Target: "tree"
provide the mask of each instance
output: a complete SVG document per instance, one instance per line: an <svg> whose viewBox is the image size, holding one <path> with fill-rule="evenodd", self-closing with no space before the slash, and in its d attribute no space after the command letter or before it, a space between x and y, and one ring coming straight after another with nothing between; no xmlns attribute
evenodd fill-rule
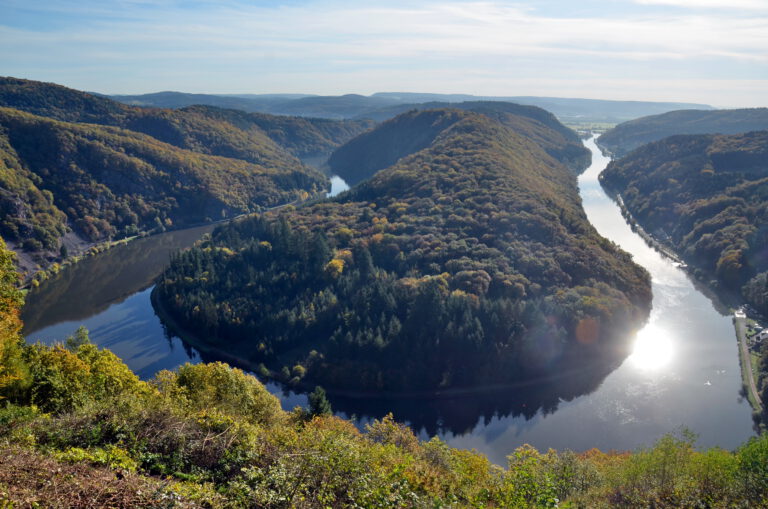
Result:
<svg viewBox="0 0 768 509"><path fill-rule="evenodd" d="M320 386L316 386L313 392L309 394L309 412L312 417L323 415L332 415L332 410L331 405L327 398L325 390Z"/></svg>

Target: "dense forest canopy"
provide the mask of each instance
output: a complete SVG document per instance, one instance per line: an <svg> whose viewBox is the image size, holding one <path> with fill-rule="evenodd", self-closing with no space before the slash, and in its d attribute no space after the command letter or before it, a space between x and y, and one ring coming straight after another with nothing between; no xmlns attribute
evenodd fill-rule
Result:
<svg viewBox="0 0 768 509"><path fill-rule="evenodd" d="M614 156L621 157L642 145L674 135L689 134L735 134L768 129L768 108L750 108L748 109L716 110L683 110L642 117L622 123L600 136L598 142L600 146L610 151Z"/></svg>
<svg viewBox="0 0 768 509"><path fill-rule="evenodd" d="M343 121L282 117L195 105L181 110L134 107L53 84L10 78L0 78L0 232L19 253L27 253L20 261L29 272L66 257L68 249L155 230L226 218L242 213L283 204L325 192L329 180L314 169L302 164L299 158L327 156L331 150L372 126L371 121Z"/></svg>
<svg viewBox="0 0 768 509"><path fill-rule="evenodd" d="M631 257L597 234L582 211L574 174L547 154L536 142L488 116L456 109L408 113L405 125L419 124L421 115L430 123L447 126L426 146L337 198L292 210L277 211L224 226L199 247L176 257L162 278L156 294L163 309L207 345L229 352L285 381L321 383L328 387L368 390L413 391L498 383L544 374L582 352L614 354L622 347L612 333L624 332L646 318L651 295L647 273L631 261Z"/></svg>

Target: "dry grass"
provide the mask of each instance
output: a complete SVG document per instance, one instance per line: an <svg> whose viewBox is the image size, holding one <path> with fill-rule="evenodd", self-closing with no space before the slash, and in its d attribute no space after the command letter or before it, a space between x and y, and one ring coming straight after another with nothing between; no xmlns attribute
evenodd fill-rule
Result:
<svg viewBox="0 0 768 509"><path fill-rule="evenodd" d="M159 480L143 477L133 473L92 466L84 463L71 464L58 461L29 450L9 447L0 447L0 507L25 508L43 507L50 508L122 508L167 507L186 508L201 507L195 503L185 500L170 491L167 483Z"/></svg>

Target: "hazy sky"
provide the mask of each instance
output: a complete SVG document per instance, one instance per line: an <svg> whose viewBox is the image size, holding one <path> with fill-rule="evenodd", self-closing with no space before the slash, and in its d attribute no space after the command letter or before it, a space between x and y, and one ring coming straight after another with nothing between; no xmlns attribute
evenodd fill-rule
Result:
<svg viewBox="0 0 768 509"><path fill-rule="evenodd" d="M463 1L433 2L302 0L274 1L218 0L214 1L138 0L0 0L0 74L59 83L78 89L110 93L143 93L164 90L217 93L301 93L334 94L397 91L574 97L702 102L722 107L768 106L768 0L613 0Z"/></svg>

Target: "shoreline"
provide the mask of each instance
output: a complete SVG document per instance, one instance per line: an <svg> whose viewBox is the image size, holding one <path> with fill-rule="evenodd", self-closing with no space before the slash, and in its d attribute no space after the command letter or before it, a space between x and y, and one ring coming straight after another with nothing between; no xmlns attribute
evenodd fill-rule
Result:
<svg viewBox="0 0 768 509"><path fill-rule="evenodd" d="M87 258L101 254L113 248L130 242L155 236L209 226L214 226L232 222L255 215L291 206L298 206L321 197L320 195L308 197L304 200L297 199L290 202L263 209L258 211L242 213L233 217L206 222L200 222L155 232L142 232L136 235L116 240L109 240L101 242L84 244L82 250L69 256L60 262L54 261L48 266L25 276L19 288L24 292L28 291L68 267L74 265ZM12 248L18 259L22 256L16 249ZM22 267L17 267L17 272L22 275L18 270Z"/></svg>
<svg viewBox="0 0 768 509"><path fill-rule="evenodd" d="M429 389L410 391L360 391L345 389L323 387L329 395L352 399L401 400L428 400L457 398L498 393L512 389L520 389L528 387L540 387L544 384L556 384L573 379L583 373L584 362L572 370L561 370L553 375L541 375L523 380L443 389ZM291 384L272 376L266 377L258 373L258 364L206 343L193 333L183 328L168 312L157 295L157 285L150 294L151 303L159 319L168 330L190 346L205 354L212 355L218 360L249 372L261 380L279 384L283 388L295 392L308 393L321 384L303 381L296 384ZM624 355L597 355L591 365L595 371L604 370L608 374L624 361L629 353L624 351ZM275 373L274 369L269 372Z"/></svg>
<svg viewBox="0 0 768 509"><path fill-rule="evenodd" d="M637 221L626 206L620 194L604 186L600 183L606 193L619 207L623 216L632 229L651 247L664 256L677 263L679 268L685 271L696 287L712 301L716 309L727 315L724 310L728 308L725 300L732 301L736 300L733 295L720 296L710 287L694 276L689 267L677 253L647 232ZM746 345L746 339L745 334L740 334L738 318L733 318L734 324L734 334L736 338L739 362L741 367L740 371L743 388L747 394L750 405L755 412L761 413L763 409L763 404L756 389L749 350Z"/></svg>

